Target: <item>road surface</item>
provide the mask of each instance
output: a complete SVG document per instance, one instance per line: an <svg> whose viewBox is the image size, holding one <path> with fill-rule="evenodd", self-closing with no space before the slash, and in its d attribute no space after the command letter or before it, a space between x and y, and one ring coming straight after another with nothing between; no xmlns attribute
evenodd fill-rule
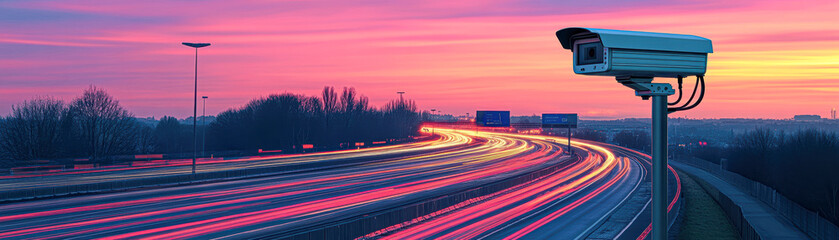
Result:
<svg viewBox="0 0 839 240"><path fill-rule="evenodd" d="M364 236L340 236L346 238L424 239L567 239L584 238L597 229L632 196L649 183L649 158L642 154L606 145L580 141L572 143L581 157L570 157L562 148L565 142L562 138L446 129L435 129L441 140L362 150L244 161L202 166L204 171L242 167L256 167L302 161L336 161L344 158L382 156L369 163L241 180L125 192L28 201L0 205L0 239L89 239L93 238L112 239L141 238L165 239L184 238L223 238L242 239L291 236L305 230L342 222L379 211L460 192L550 167L555 170L539 178L462 202L403 223L371 231ZM98 181L188 171L186 166L111 172L95 172L37 178L5 179L0 188L16 188L55 184L71 181ZM642 210L634 214L637 220L626 226L620 226L621 238L639 238L650 222Z"/></svg>

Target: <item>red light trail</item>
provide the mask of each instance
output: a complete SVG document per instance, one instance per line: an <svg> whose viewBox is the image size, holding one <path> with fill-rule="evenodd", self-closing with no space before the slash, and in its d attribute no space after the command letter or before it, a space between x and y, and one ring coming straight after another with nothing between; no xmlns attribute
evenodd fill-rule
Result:
<svg viewBox="0 0 839 240"><path fill-rule="evenodd" d="M110 239L143 238L168 239L197 238L246 238L294 231L352 216L360 216L373 212L469 189L552 166L558 167L541 177L477 197L463 200L445 208L355 237L364 238L411 239L428 238L456 239L499 238L515 239L536 237L545 229L555 229L558 224L573 224L564 234L579 234L598 221L568 223L584 214L599 216L611 213L604 210L590 211L592 205L612 201L619 204L643 178L642 164L613 151L610 146L578 141L571 142L575 147L584 150L581 157L567 157L560 144L550 137L436 128L435 132L443 137L438 140L357 150L312 154L245 158L217 163L206 163L204 171L219 170L245 166L255 167L302 162L334 161L351 156L371 156L391 154L382 160L349 167L242 180L131 192L53 199L0 205L0 238L59 238L76 237ZM124 176L114 172L73 172L48 177L76 179L86 181L104 181L113 176ZM147 169L121 169L120 173L127 175L137 172L172 174L189 170L184 166L163 166ZM2 181L27 180L31 178L17 178Z"/></svg>

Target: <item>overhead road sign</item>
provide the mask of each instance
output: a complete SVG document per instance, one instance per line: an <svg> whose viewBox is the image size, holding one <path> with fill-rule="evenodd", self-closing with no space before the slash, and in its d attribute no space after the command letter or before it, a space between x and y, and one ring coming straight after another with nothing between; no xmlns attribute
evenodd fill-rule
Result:
<svg viewBox="0 0 839 240"><path fill-rule="evenodd" d="M547 114L542 114L542 128L577 128L578 116L576 113L572 114L551 114L545 113Z"/></svg>
<svg viewBox="0 0 839 240"><path fill-rule="evenodd" d="M477 111L476 118L476 123L478 126L489 127L510 127L510 111Z"/></svg>

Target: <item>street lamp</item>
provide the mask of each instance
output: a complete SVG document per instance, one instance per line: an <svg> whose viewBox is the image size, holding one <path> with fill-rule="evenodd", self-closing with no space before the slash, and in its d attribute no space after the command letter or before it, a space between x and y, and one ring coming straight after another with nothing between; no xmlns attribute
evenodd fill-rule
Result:
<svg viewBox="0 0 839 240"><path fill-rule="evenodd" d="M197 79L198 57L198 48L206 47L210 45L210 43L196 43L182 42L183 45L190 47L195 48L195 74L194 87L195 85L194 92L194 105L193 126L194 144L192 166L192 174L195 174L196 169L197 145L198 147L197 136L197 87L198 83Z"/></svg>
<svg viewBox="0 0 839 240"><path fill-rule="evenodd" d="M436 118L436 117L434 113L437 110L435 109L431 109L430 111L432 112L432 116L430 117L435 118ZM431 125L432 129L432 135L434 135L434 124L437 124L435 123Z"/></svg>
<svg viewBox="0 0 839 240"><path fill-rule="evenodd" d="M202 112L202 157L205 157L206 136L206 132L207 126L205 122L206 122L206 114L205 116L206 110L206 101L208 97L209 96L202 96L203 103Z"/></svg>
<svg viewBox="0 0 839 240"><path fill-rule="evenodd" d="M401 103L403 100L403 94L406 92L402 91L400 91L396 93L399 94L400 100Z"/></svg>
<svg viewBox="0 0 839 240"><path fill-rule="evenodd" d="M406 92L402 91L400 91L396 93L399 94L399 102L398 106L400 106L400 108L404 107L404 105L403 94ZM404 129L400 129L399 134L401 135L399 136L404 136Z"/></svg>

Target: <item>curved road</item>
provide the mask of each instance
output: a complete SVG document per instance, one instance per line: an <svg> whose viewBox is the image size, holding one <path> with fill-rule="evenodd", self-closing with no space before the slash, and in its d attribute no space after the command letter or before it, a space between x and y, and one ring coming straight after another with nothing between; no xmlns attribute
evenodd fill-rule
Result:
<svg viewBox="0 0 839 240"><path fill-rule="evenodd" d="M430 239L566 239L585 238L603 226L649 183L649 156L609 145L580 141L571 142L581 157L570 157L561 149L565 142L561 138L445 129L435 129L436 133L442 136L439 140L361 150L255 159L205 165L198 169L205 171L309 162L335 163L345 158L372 157L376 160L360 164L257 178L184 186L0 204L0 239L52 238L57 239L114 239L137 238L167 239L182 238L224 238L247 239L267 236L278 237L350 218L483 186L523 174L551 167L556 170L536 179L472 199L467 199L448 208L399 224L371 231L366 236L344 236L340 238ZM188 165L117 171L80 173L34 178L3 179L0 188L22 188L78 181L96 181L162 174L177 174L189 170ZM611 227L620 231L620 239L642 238L650 220L646 208L632 213L632 223ZM674 193L678 192L677 185L672 184Z"/></svg>

